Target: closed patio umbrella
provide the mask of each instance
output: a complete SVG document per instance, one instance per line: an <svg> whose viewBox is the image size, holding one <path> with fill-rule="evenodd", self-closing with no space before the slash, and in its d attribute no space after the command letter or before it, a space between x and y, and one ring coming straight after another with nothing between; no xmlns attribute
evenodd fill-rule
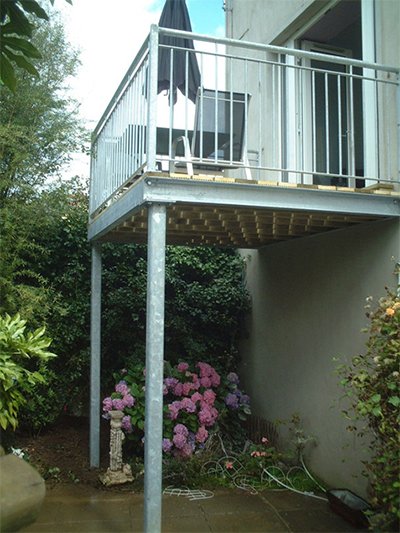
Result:
<svg viewBox="0 0 400 533"><path fill-rule="evenodd" d="M182 50L173 50L173 76L172 80L173 92L173 103L175 104L177 97L177 87L183 94L187 94L191 101L195 103L197 90L201 82L201 77L195 53ZM169 47L176 46L194 50L193 40L191 39L173 37L161 35L159 43L169 48L160 48L159 52L158 69L158 93L164 90L170 90L170 74L171 52ZM166 0L159 22L160 27L168 28L191 32L192 30L188 11L185 0ZM186 57L188 57L187 85L186 89Z"/></svg>

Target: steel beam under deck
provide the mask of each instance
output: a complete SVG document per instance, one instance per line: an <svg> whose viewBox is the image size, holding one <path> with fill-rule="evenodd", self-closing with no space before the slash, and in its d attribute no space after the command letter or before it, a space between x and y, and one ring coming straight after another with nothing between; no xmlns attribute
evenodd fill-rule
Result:
<svg viewBox="0 0 400 533"><path fill-rule="evenodd" d="M400 217L400 198L395 196L314 189L264 185L257 183L238 183L163 177L148 173L135 184L120 198L108 207L90 223L88 232L89 240L103 239L107 234L142 208L152 203L174 204L179 203L227 207L282 210L289 211L327 212L358 216L363 215L381 217Z"/></svg>

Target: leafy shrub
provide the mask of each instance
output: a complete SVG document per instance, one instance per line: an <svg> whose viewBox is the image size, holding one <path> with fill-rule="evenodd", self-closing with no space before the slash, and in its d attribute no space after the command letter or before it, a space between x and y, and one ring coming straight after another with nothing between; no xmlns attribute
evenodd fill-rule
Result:
<svg viewBox="0 0 400 533"><path fill-rule="evenodd" d="M372 504L376 511L376 518L379 522L378 528L389 530L399 522L400 515L399 500L399 457L398 438L400 397L399 392L400 332L400 298L392 292L387 291L387 296L380 299L375 309L371 311L370 298L367 306L370 323L366 354L353 357L350 365L343 365L338 369L342 377L341 383L345 388L351 403L351 409L344 413L351 419L364 421L366 425L362 428L361 433L369 431L372 435L371 450L371 460L366 463L366 473L369 478L372 490ZM348 429L358 431L354 425Z"/></svg>
<svg viewBox="0 0 400 533"><path fill-rule="evenodd" d="M0 425L5 430L10 426L15 429L18 423L18 413L20 408L26 401L24 394L29 393L36 384L44 382L45 362L54 357L53 353L47 350L52 340L44 336L45 331L44 327L37 329L33 332L26 332L26 322L18 314L12 317L7 314L0 317Z"/></svg>
<svg viewBox="0 0 400 533"><path fill-rule="evenodd" d="M247 415L250 414L249 397L238 388L239 382L237 374L230 372L223 381L213 367L207 363L199 362L191 366L185 362L181 362L175 366L166 365L167 376L164 380L164 406L163 451L176 457L185 458L192 456L195 451L203 449L211 432L216 431L220 420L225 420L225 425L229 425L229 420L240 419L245 420ZM145 373L143 365L137 365L131 370L124 370L120 376L116 375L117 384L114 392L103 400L103 410L107 418L111 410L122 410L125 415L122 420L122 428L130 438L140 443L144 435L144 395Z"/></svg>

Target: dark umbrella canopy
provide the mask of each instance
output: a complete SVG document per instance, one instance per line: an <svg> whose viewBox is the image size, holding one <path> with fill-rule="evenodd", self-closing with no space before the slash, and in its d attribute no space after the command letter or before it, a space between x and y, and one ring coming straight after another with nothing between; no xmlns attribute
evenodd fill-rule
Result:
<svg viewBox="0 0 400 533"><path fill-rule="evenodd" d="M166 0L159 22L159 27L170 28L185 31L192 31L190 20L185 0ZM173 101L175 104L177 97L177 87L184 94L186 94L186 50L174 50L173 55L173 77L172 81L173 89ZM169 48L160 48L159 52L158 71L158 93L164 90L170 90L170 73L171 53ZM188 52L188 68L187 91L188 96L194 103L196 98L197 90L200 85L201 77L195 53ZM160 36L160 44L170 47L175 46L194 50L193 40L189 39L179 38L167 36Z"/></svg>

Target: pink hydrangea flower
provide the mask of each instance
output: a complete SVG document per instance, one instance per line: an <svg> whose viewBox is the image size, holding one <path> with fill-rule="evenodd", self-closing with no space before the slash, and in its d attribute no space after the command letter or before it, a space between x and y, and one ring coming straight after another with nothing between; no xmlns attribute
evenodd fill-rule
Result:
<svg viewBox="0 0 400 533"><path fill-rule="evenodd" d="M196 410L196 405L192 400L192 399L186 397L182 399L181 403L182 409L189 413L194 413Z"/></svg>
<svg viewBox="0 0 400 533"><path fill-rule="evenodd" d="M173 390L174 395L178 396L182 396L183 392L183 387L182 383L178 382L175 386Z"/></svg>
<svg viewBox="0 0 400 533"><path fill-rule="evenodd" d="M210 378L211 382L211 386L214 387L218 387L220 384L220 377L218 373L214 371L211 375Z"/></svg>
<svg viewBox="0 0 400 533"><path fill-rule="evenodd" d="M193 446L189 443L185 443L181 449L179 451L179 456L186 458L191 456L193 452Z"/></svg>
<svg viewBox="0 0 400 533"><path fill-rule="evenodd" d="M214 404L216 397L216 396L215 392L210 389L207 389L203 394L204 401L209 405L211 406Z"/></svg>
<svg viewBox="0 0 400 533"><path fill-rule="evenodd" d="M198 392L196 392L191 396L191 400L195 403L198 401L202 401L203 400L203 396Z"/></svg>
<svg viewBox="0 0 400 533"><path fill-rule="evenodd" d="M218 416L218 412L214 407L210 407L208 406L201 409L198 415L199 420L201 425L208 427L213 425Z"/></svg>
<svg viewBox="0 0 400 533"><path fill-rule="evenodd" d="M182 434L180 433L178 433L174 435L173 439L173 443L177 449L182 449L187 442L187 441L186 437Z"/></svg>
<svg viewBox="0 0 400 533"><path fill-rule="evenodd" d="M121 380L115 387L115 391L121 393L123 396L129 393L130 391L130 390L125 381Z"/></svg>
<svg viewBox="0 0 400 533"><path fill-rule="evenodd" d="M192 384L187 382L182 385L182 393L184 396L188 396L190 393L192 389Z"/></svg>
<svg viewBox="0 0 400 533"><path fill-rule="evenodd" d="M211 379L208 377L203 377L200 379L200 383L202 387L207 388L211 387L212 385Z"/></svg>
<svg viewBox="0 0 400 533"><path fill-rule="evenodd" d="M133 407L134 403L135 405L135 400L133 396L131 394L127 394L122 398L122 402L123 402L125 407Z"/></svg>
<svg viewBox="0 0 400 533"><path fill-rule="evenodd" d="M187 371L189 367L188 363L182 362L180 362L177 366L177 370L182 373Z"/></svg>
<svg viewBox="0 0 400 533"><path fill-rule="evenodd" d="M125 407L125 405L122 399L113 399L112 402L112 408L115 410L119 410L123 411Z"/></svg>
<svg viewBox="0 0 400 533"><path fill-rule="evenodd" d="M107 412L111 410L112 410L113 406L113 401L110 396L103 399L103 411Z"/></svg>
<svg viewBox="0 0 400 533"><path fill-rule="evenodd" d="M196 434L196 441L200 443L204 443L208 437L208 432L204 426L200 426Z"/></svg>
<svg viewBox="0 0 400 533"><path fill-rule="evenodd" d="M177 401L175 401L168 405L168 408L170 413L169 415L172 420L175 420L178 416L179 412L181 408L181 402Z"/></svg>

